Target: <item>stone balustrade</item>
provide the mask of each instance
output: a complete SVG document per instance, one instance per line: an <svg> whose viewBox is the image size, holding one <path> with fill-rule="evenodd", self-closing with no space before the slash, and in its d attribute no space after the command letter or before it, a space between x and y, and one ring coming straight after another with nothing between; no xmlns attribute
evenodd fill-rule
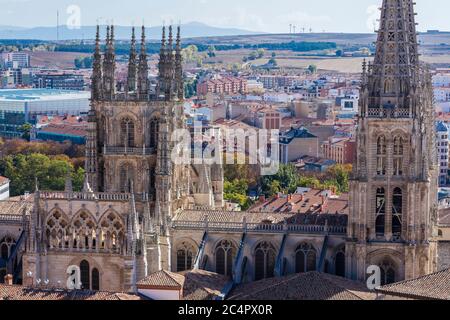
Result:
<svg viewBox="0 0 450 320"><path fill-rule="evenodd" d="M245 232L250 233L281 233L304 234L325 234L346 235L347 231L346 227L342 226L312 225L282 224L249 223L241 222L242 223L230 222L220 222L198 221L172 221L172 228L180 230L199 230L203 231L206 230L220 232L237 232L241 233Z"/></svg>

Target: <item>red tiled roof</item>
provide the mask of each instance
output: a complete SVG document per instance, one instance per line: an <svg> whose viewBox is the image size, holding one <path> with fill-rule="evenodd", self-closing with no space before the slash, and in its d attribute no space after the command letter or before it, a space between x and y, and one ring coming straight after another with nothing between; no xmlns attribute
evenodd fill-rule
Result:
<svg viewBox="0 0 450 320"><path fill-rule="evenodd" d="M0 177L0 185L3 185L9 182L10 180L8 178L1 176Z"/></svg>
<svg viewBox="0 0 450 320"><path fill-rule="evenodd" d="M185 279L183 275L163 270L152 274L137 283L138 287L156 287L175 288L181 289L184 284Z"/></svg>
<svg viewBox="0 0 450 320"><path fill-rule="evenodd" d="M3 300L142 300L141 296L130 294L99 291L84 291L78 290L70 291L66 290L50 289L29 288L22 286L0 284L0 301Z"/></svg>
<svg viewBox="0 0 450 320"><path fill-rule="evenodd" d="M450 268L439 272L421 277L417 279L409 280L386 286L376 289L377 292L388 295L412 299L427 300L450 300Z"/></svg>
<svg viewBox="0 0 450 320"><path fill-rule="evenodd" d="M233 289L229 296L229 300L257 300L261 301L268 300L376 300L376 294L371 292L361 283L332 275L315 272L308 272L310 273L295 274L279 278L272 278L250 283L242 284Z"/></svg>

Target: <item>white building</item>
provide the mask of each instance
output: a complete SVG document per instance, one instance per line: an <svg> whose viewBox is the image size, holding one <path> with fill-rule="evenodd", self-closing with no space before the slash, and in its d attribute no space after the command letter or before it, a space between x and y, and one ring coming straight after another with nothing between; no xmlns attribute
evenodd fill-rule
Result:
<svg viewBox="0 0 450 320"><path fill-rule="evenodd" d="M449 133L448 128L443 122L439 122L436 129L437 133L437 147L439 164L440 168L439 175L439 183L441 187L447 185L448 176L449 168Z"/></svg>
<svg viewBox="0 0 450 320"><path fill-rule="evenodd" d="M37 116L42 115L58 116L71 115L77 116L87 114L90 108L89 106L90 92L84 91L71 91L44 89L28 89L24 90L0 90L0 136L15 137L20 136L19 128L25 123L29 123L33 125L36 123Z"/></svg>
<svg viewBox="0 0 450 320"><path fill-rule="evenodd" d="M9 189L10 190L9 186L10 182L7 178L0 176L0 201L3 201L8 199L10 195Z"/></svg>

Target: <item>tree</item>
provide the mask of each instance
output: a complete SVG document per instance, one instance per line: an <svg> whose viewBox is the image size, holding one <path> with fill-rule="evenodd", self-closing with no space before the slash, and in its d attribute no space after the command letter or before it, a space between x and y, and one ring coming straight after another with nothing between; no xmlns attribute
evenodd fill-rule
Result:
<svg viewBox="0 0 450 320"><path fill-rule="evenodd" d="M315 74L317 71L317 66L315 65L309 65L308 70L311 74Z"/></svg>
<svg viewBox="0 0 450 320"><path fill-rule="evenodd" d="M263 58L265 54L265 50L263 49L259 49L256 51L256 55L258 59L259 59Z"/></svg>
<svg viewBox="0 0 450 320"><path fill-rule="evenodd" d="M207 53L210 58L216 57L216 49L214 45L212 45L208 47L208 51Z"/></svg>
<svg viewBox="0 0 450 320"><path fill-rule="evenodd" d="M31 135L32 125L29 123L25 123L19 128L19 132L23 133L22 134L21 138L27 141L30 141Z"/></svg>
<svg viewBox="0 0 450 320"><path fill-rule="evenodd" d="M83 184L84 170L81 168L75 169L67 156L62 155L54 157L50 157L42 154L35 153L29 155L19 154L6 156L0 160L0 175L5 176L11 180L10 190L12 196L22 195L26 192L33 191L36 178L40 189L52 191L63 191L68 174L72 175L74 190L80 191Z"/></svg>

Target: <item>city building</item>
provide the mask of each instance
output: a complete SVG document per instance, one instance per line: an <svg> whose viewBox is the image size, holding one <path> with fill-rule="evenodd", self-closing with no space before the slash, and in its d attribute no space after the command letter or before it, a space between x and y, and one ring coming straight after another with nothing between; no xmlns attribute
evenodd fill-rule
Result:
<svg viewBox="0 0 450 320"><path fill-rule="evenodd" d="M77 91L81 91L85 90L85 83L83 75L79 74L45 72L43 73L39 73L34 75L33 83L35 88L45 89L66 90Z"/></svg>
<svg viewBox="0 0 450 320"><path fill-rule="evenodd" d="M247 94L248 90L247 85L247 80L245 79L228 76L220 76L213 79L206 79L198 83L197 88L197 94L200 96L205 96L209 93L227 95Z"/></svg>
<svg viewBox="0 0 450 320"><path fill-rule="evenodd" d="M30 55L28 53L24 52L8 52L2 54L3 65L4 65L6 69L10 68L12 69L29 68L31 65Z"/></svg>
<svg viewBox="0 0 450 320"><path fill-rule="evenodd" d="M41 115L56 116L74 115L78 116L83 114L87 114L89 107L90 92L68 91L44 89L27 89L25 90L0 90L0 136L9 137L17 137L21 135L20 128L23 124L28 123L35 125L37 121L37 117Z"/></svg>
<svg viewBox="0 0 450 320"><path fill-rule="evenodd" d="M0 201L1 201L9 199L10 191L10 180L5 177L0 176Z"/></svg>
<svg viewBox="0 0 450 320"><path fill-rule="evenodd" d="M292 162L296 162L300 157L306 156L319 157L320 151L319 145L319 141L318 137L312 134L305 128L301 127L302 128L292 128L280 136L280 162L286 164Z"/></svg>
<svg viewBox="0 0 450 320"><path fill-rule="evenodd" d="M353 138L347 138L339 137L333 136L335 137L330 137L328 141L324 142L322 145L322 153L325 158L330 159L334 161L339 164L353 164L355 160L356 156L356 143Z"/></svg>
<svg viewBox="0 0 450 320"><path fill-rule="evenodd" d="M436 146L438 155L439 167L439 182L440 186L446 186L449 179L449 169L450 171L449 162L449 130L447 126L442 122L438 122L436 126L436 141L437 145Z"/></svg>

